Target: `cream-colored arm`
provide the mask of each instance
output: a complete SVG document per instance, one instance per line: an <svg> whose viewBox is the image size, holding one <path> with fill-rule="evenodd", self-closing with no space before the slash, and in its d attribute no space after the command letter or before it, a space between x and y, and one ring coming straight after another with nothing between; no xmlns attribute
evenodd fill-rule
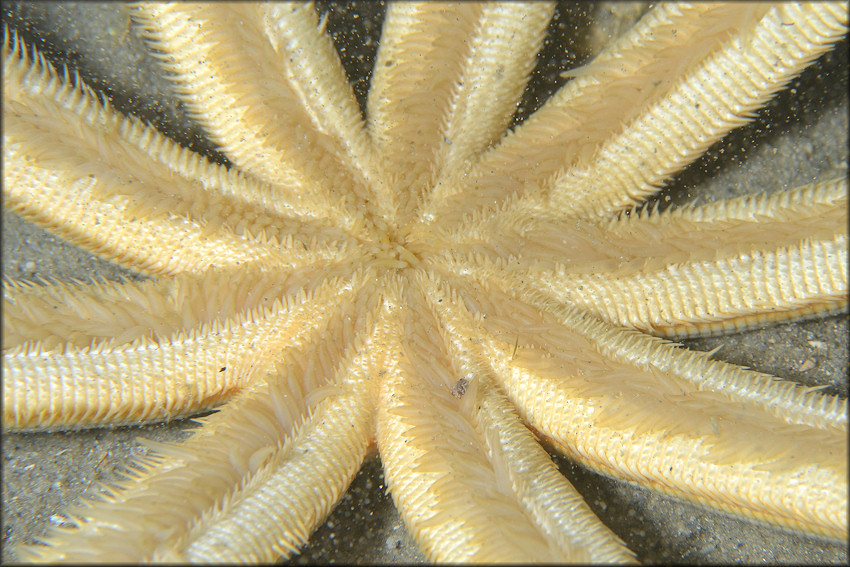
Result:
<svg viewBox="0 0 850 567"><path fill-rule="evenodd" d="M663 336L705 335L755 326L766 322L839 310L847 305L847 179L838 178L768 195L739 198L695 207L685 207L666 212L633 212L606 220L577 222L549 212L515 210L496 219L480 218L467 230L448 233L443 248L453 251L450 271L483 270L507 282L523 282L555 302L580 306L611 323Z"/></svg>
<svg viewBox="0 0 850 567"><path fill-rule="evenodd" d="M388 181L386 199L393 199L406 215L426 198L434 186L462 171L483 151L502 136L516 108L554 8L546 3L463 3L450 10L444 3L428 2L422 3L400 2L389 5L368 100L369 128L377 150L384 158Z"/></svg>
<svg viewBox="0 0 850 567"><path fill-rule="evenodd" d="M354 221L337 223L327 210L304 205L299 198L283 199L268 186L197 157L134 118L122 117L74 76L62 77L8 29L3 43L3 95L4 206L81 247L131 269L147 274L199 273L213 266L222 269L255 262L269 262L282 267L303 265L318 254L329 259L344 256L347 245L357 245ZM280 250L282 242L303 242L284 255Z"/></svg>
<svg viewBox="0 0 850 567"><path fill-rule="evenodd" d="M659 339L618 328L572 308L558 306L519 286L504 295L492 285L488 294L472 294L456 285L460 299L477 318L477 334L497 379L525 422L571 457L604 474L728 512L833 538L847 538L847 402L773 377L709 359L709 355L682 350Z"/></svg>
<svg viewBox="0 0 850 567"><path fill-rule="evenodd" d="M296 342L329 315L334 306L343 305L364 282L362 275L349 280L325 280L323 269L314 281L306 283L297 275L222 272L158 282L41 286L11 286L4 298L4 335L10 337L3 358L3 426L10 429L35 430L143 423L190 416L219 405L267 371L284 345Z"/></svg>
<svg viewBox="0 0 850 567"><path fill-rule="evenodd" d="M847 3L719 4L680 5L665 2L642 19L632 30L604 50L511 135L484 157L465 181L452 185L457 196L448 195L433 214L444 224L466 224L455 206L457 200L474 198L483 212L500 205L522 208L541 200L566 216L590 218L628 208L656 191L671 175L694 160L714 142L749 119L750 114L846 33ZM644 84L644 76L654 77L651 85Z"/></svg>
<svg viewBox="0 0 850 567"><path fill-rule="evenodd" d="M366 360L375 323L376 295L366 295L354 300L343 292L342 306L318 321L316 312L303 314L306 321L315 322L302 337L281 326L282 340L257 351L244 344L238 345L249 359L269 350L276 355L261 367L255 381L216 414L198 419L204 427L187 441L178 443L148 443L152 454L139 464L142 470L128 471L128 480L108 489L104 503L79 505L69 512L70 526L50 530L43 545L20 550L22 556L42 561L171 562L223 562L250 561L266 563L294 554L331 510L360 467L374 433L374 405ZM330 303L326 297L315 297L317 305Z"/></svg>
<svg viewBox="0 0 850 567"><path fill-rule="evenodd" d="M416 284L398 295L397 319L387 326L383 340L393 354L379 361L386 378L380 389L377 440L387 481L402 516L425 554L437 562L489 562L627 562L635 559L623 542L599 521L518 418L502 392L493 385L489 364L476 345L471 316L456 317L459 299L438 281L417 275Z"/></svg>
<svg viewBox="0 0 850 567"><path fill-rule="evenodd" d="M284 199L310 200L341 226L351 227L352 219L345 207L356 210L359 200L369 198L366 176L370 175L367 138L355 100L330 38L323 34L313 6L304 2L274 6L252 3L199 3L139 3L133 14L162 55L163 63L175 80L178 93L217 144L238 168L275 187Z"/></svg>

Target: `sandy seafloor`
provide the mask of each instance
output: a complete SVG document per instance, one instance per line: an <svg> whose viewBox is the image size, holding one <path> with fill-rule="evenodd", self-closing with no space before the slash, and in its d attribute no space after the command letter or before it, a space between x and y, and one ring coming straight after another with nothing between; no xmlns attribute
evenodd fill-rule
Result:
<svg viewBox="0 0 850 567"><path fill-rule="evenodd" d="M816 69L807 73L752 124L740 130L675 179L663 198L677 203L790 187L824 176L846 173L847 147L847 42ZM847 561L846 544L803 537L780 530L710 512L598 476L558 458L562 471L574 482L597 513L646 562L830 563ZM184 438L192 424L180 422L165 425L46 434L4 434L3 439L3 561L15 558L10 544L34 541L49 525L61 523L61 512L85 494L96 494L98 483L111 482L129 457L144 453L136 437L164 440ZM165 115L165 128L190 141L195 135L153 64L121 4L54 5L41 2L18 12L36 36L46 37L54 50L100 84L109 84L116 105L124 104L142 116ZM723 345L716 357L812 385L827 384L830 392L847 396L847 314L838 315L720 337L687 341L692 348L706 350ZM369 458L348 493L295 562L417 562L423 560L386 493L377 455ZM9 279L117 277L122 271L5 212L3 218L3 274ZM364 15L343 24L355 35L380 28Z"/></svg>

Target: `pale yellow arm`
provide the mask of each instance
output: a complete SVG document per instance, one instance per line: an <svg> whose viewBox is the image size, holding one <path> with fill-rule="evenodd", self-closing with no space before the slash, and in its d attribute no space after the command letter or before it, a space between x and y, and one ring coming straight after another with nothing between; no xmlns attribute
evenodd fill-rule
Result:
<svg viewBox="0 0 850 567"><path fill-rule="evenodd" d="M572 308L556 306L520 285L507 294L490 285L487 293L454 284L459 299L477 319L477 335L499 383L528 425L561 448L565 453L600 472L711 507L832 538L847 538L847 402L773 377L709 359L709 355L682 350L659 339L618 328Z"/></svg>
<svg viewBox="0 0 850 567"><path fill-rule="evenodd" d="M841 178L771 195L744 198L666 213L617 219L585 232L586 243L605 251L607 258L583 263L581 254L574 252L576 264L548 270L531 266L525 273L525 281L556 301L581 306L610 322L663 336L705 335L744 329L768 322L837 311L848 305L847 179ZM532 232L525 237L533 241L539 237Z"/></svg>
<svg viewBox="0 0 850 567"><path fill-rule="evenodd" d="M756 3L752 20L739 20L729 35L719 34L721 41L698 62L682 61L681 65L688 70L683 77L657 92L662 95L641 106L640 111L625 119L625 126L616 129L585 159L581 159L557 174L552 184L550 200L554 206L574 210L576 215L599 215L632 206L654 192L673 174L698 157L711 145L732 130L748 121L752 114L789 81L843 37L847 30L848 6L846 2L831 3L783 3L773 7L761 18L758 12L763 6ZM722 80L722 87L712 87L718 79Z"/></svg>
<svg viewBox="0 0 850 567"><path fill-rule="evenodd" d="M771 321L839 310L847 305L847 180L839 178L773 194L739 198L696 207L686 207L663 213L636 213L607 220L575 222L550 213L515 210L497 220L481 218L468 232L451 232L442 248L453 250L455 272L469 269L489 271L503 279L524 282L557 303L579 305L609 322L663 336L705 335L751 327ZM513 257L506 262L498 258Z"/></svg>
<svg viewBox="0 0 850 567"><path fill-rule="evenodd" d="M295 343L328 316L333 307L347 302L364 281L362 275L347 281L320 278L321 285L283 276L272 278L259 274L208 274L200 280L184 278L163 283L96 284L84 286L62 286L45 290L12 288L4 301L10 316L4 318L4 330L17 345L3 352L3 426L10 429L33 430L99 426L105 424L135 424L190 416L220 404L267 371L284 345ZM210 312L205 300L220 297L245 300L243 304L220 303L221 311ZM42 329L40 314L56 312L56 317ZM156 290L170 292L167 299L151 294Z"/></svg>
<svg viewBox="0 0 850 567"><path fill-rule="evenodd" d="M492 209L495 202L522 208L541 199L568 217L592 217L630 207L656 191L669 178L732 129L746 122L756 109L846 33L847 3L732 4L706 3L689 7L665 2L641 20L636 27L606 49L586 67L575 71L576 77L502 143L484 156L466 181L454 185L455 197L449 194L433 215L443 224L465 224L455 202L475 198L484 212ZM650 87L641 87L645 75L655 78ZM710 86L722 79L723 88Z"/></svg>
<svg viewBox="0 0 850 567"><path fill-rule="evenodd" d="M314 252L328 259L344 254L346 245L355 245L356 239L344 230L344 225L334 226L324 211L302 205L298 198L288 201L275 197L271 188L193 155L135 119L123 117L74 77L63 79L38 54L34 54L13 34L6 31L3 47L4 206L81 247L127 267L148 274L199 273L213 266L221 269L264 260L282 267L304 265ZM294 241L304 243L285 255L280 250L281 244Z"/></svg>
<svg viewBox="0 0 850 567"><path fill-rule="evenodd" d="M491 384L492 375L474 336L469 336L469 317L454 317L458 299L438 283L422 276L397 297L397 319L386 326L383 340L393 354L378 362L387 377L380 389L377 440L389 486L399 510L426 555L433 560L447 562L483 561L488 562L587 562L594 559L607 562L626 562L635 559L623 543L594 516L579 494L558 472L552 461L520 421L502 393Z"/></svg>
<svg viewBox="0 0 850 567"><path fill-rule="evenodd" d="M133 17L142 24L149 39L162 54L163 63L175 81L178 94L214 140L238 168L275 187L284 200L309 200L337 225L351 228L354 219L345 208L355 209L359 200L369 197L365 176L368 172L367 140L355 101L329 37L324 37L312 5L301 3L277 7L251 3L196 3L138 4Z"/></svg>
<svg viewBox="0 0 850 567"><path fill-rule="evenodd" d="M129 343L142 337L161 339L179 330L188 330L218 321L225 321L241 313L267 308L276 300L295 301L299 295L311 294L327 279L351 276L350 264L314 266L297 271L261 270L210 271L199 276L183 274L170 278L140 281L80 283L40 282L3 282L3 349L9 349L27 342L36 343L43 349L87 347L96 342L108 342L114 346Z"/></svg>
<svg viewBox="0 0 850 567"><path fill-rule="evenodd" d="M141 462L142 471L129 471L129 480L109 489L105 504L77 506L69 512L71 526L51 530L45 539L48 546L34 546L21 550L23 556L44 561L169 562L232 562L250 560L266 564L294 553L327 515L359 469L374 434L374 404L366 360L377 317L378 295L366 292L355 295L335 287L340 304L317 294L311 309L302 311L298 320L307 324L307 333L294 333L290 325L280 325L276 345L266 345L255 350L246 344L235 344L249 359L264 351L274 353L268 364L257 365L257 379L216 414L199 419L204 428L182 443L148 443L152 453ZM330 304L329 313L320 314L321 306Z"/></svg>
<svg viewBox="0 0 850 567"><path fill-rule="evenodd" d="M292 2L269 2L261 4L261 16L264 20L266 34L287 74L287 82L317 130L345 150L338 156L346 166L373 181L377 172L372 171L371 143L361 116L359 107L330 35L324 32L324 21L320 22L313 3L296 1Z"/></svg>
<svg viewBox="0 0 850 567"><path fill-rule="evenodd" d="M636 328L655 335L677 337L719 334L747 329L769 322L830 313L843 309L847 304L848 285L847 234L826 240L804 241L794 245L754 250L715 260L684 261L655 269L625 274L571 274L558 270L545 274L529 274L527 281L556 302L580 306L614 324Z"/></svg>
<svg viewBox="0 0 850 567"><path fill-rule="evenodd" d="M376 148L384 158L393 199L408 213L437 184L468 168L469 163L502 136L516 108L554 8L546 3L463 3L452 8L437 2L413 3L401 2L389 6L370 91L368 110L369 126Z"/></svg>
<svg viewBox="0 0 850 567"><path fill-rule="evenodd" d="M384 199L391 199L397 208L413 197L414 202L431 185L437 173L434 169L448 105L462 69L463 59L469 48L465 43L469 38L481 11L481 4L471 2L460 4L457 10L449 10L438 2L399 2L388 5L370 86L367 109L369 131L376 150L382 157L390 186Z"/></svg>

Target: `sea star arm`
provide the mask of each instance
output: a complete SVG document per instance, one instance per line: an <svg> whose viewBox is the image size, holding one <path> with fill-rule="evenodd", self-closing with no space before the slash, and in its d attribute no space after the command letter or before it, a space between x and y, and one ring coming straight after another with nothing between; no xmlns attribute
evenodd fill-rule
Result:
<svg viewBox="0 0 850 567"><path fill-rule="evenodd" d="M847 306L847 180L842 178L772 195L747 198L656 215L636 216L605 223L605 235L594 243L619 259L589 266L559 267L549 272L533 267L524 273L524 279L556 301L581 306L605 320L662 336L704 335L739 330L767 322L837 311ZM584 234L591 242L598 231L589 230ZM650 248L653 252L652 259L645 256Z"/></svg>
<svg viewBox="0 0 850 567"><path fill-rule="evenodd" d="M43 350L57 347L89 347L92 343L109 341L113 345L126 344L140 338L161 338L179 329L187 330L270 307L275 300L286 298L294 301L300 294L306 298L326 279L346 277L352 268L350 264L329 265L321 264L296 271L266 270L209 271L199 276L183 274L167 279L126 282L66 283L52 282L48 285L29 282L4 282L3 307L3 348L10 348L26 343L38 343Z"/></svg>
<svg viewBox="0 0 850 567"><path fill-rule="evenodd" d="M637 212L603 221L577 221L536 208L498 216L498 220L481 218L466 231L451 231L443 248L452 250L455 260L453 270L482 269L493 271L508 280L523 281L557 303L579 305L609 322L664 336L704 335L749 327L769 321L835 311L847 305L847 180L842 177L772 194L747 197L664 212Z"/></svg>
<svg viewBox="0 0 850 567"><path fill-rule="evenodd" d="M152 454L141 465L142 471L128 471L129 480L107 491L106 502L78 506L69 514L72 526L52 530L46 540L48 547L32 546L22 550L29 558L45 561L121 561L270 562L294 553L326 516L358 471L374 433L374 407L370 382L364 371L369 350L368 339L375 322L375 296L366 295L344 304L312 331L313 337L287 347L283 342L274 368L217 413L199 420L205 427L183 443L149 443Z"/></svg>
<svg viewBox="0 0 850 567"><path fill-rule="evenodd" d="M268 563L297 554L314 531L319 527L342 496L361 466L374 435L374 411L370 389L362 376L356 376L358 365L351 366L351 375L360 382L341 387L311 410L309 422L300 429L293 443L283 448L282 454L273 460L229 500L229 509L195 527L184 545L185 553L163 554L163 559L170 557L202 562L243 562L247 559ZM263 417L270 422L280 418L267 412ZM182 456L182 447L176 450Z"/></svg>
<svg viewBox="0 0 850 567"><path fill-rule="evenodd" d="M377 440L390 490L408 526L427 555L435 561L588 561L590 557L609 562L628 562L634 558L622 542L595 517L574 488L557 471L550 458L520 421L504 396L491 383L483 361L469 354L472 338L457 318L442 322L439 317L447 302L458 300L428 277L416 277L418 286L406 286L398 295L397 320L386 327L384 340L393 356L382 361L386 374L380 390ZM464 377L461 387L455 381Z"/></svg>
<svg viewBox="0 0 850 567"><path fill-rule="evenodd" d="M327 279L326 265L313 282L304 283L305 273L295 275L223 272L156 282L21 287L12 286L4 298L4 334L10 337L3 359L4 427L15 429L48 429L143 423L193 415L222 403L264 372L273 361L267 357L279 345L297 341L328 314L328 306L344 300L363 283L361 276L342 286L339 279ZM210 313L208 300L219 299L220 310ZM52 324L42 327L44 312L55 317Z"/></svg>
<svg viewBox="0 0 850 567"><path fill-rule="evenodd" d="M302 3L273 6L251 3L184 4L144 4L137 5L134 17L144 25L148 37L163 54L163 63L176 83L178 93L223 152L241 169L268 183L288 198L311 202L325 210L327 217L344 226L352 226L351 209L356 210L358 200L369 198L369 144L355 99L330 39L322 32L313 5Z"/></svg>
<svg viewBox="0 0 850 567"><path fill-rule="evenodd" d="M676 497L750 517L833 538L847 538L847 401L728 364L709 360L707 355L678 349L655 338L624 330L568 307L558 306L526 290L520 300L493 287L488 295L468 296L459 288L466 306L479 315L481 337L499 381L523 419L533 428L567 454L602 473L663 491Z"/></svg>
<svg viewBox="0 0 850 567"><path fill-rule="evenodd" d="M789 80L845 35L847 20L847 3L766 4L725 6L713 3L695 6L662 5L638 23L633 30L605 50L500 145L485 154L467 181L447 186L451 191L437 196L428 210L443 223L461 222L456 204L461 199L487 209L511 196L516 196L511 206L522 207L525 199L540 200L539 187L549 190L547 203L566 214L578 216L600 215L630 207L653 193L674 173L685 166L732 129L746 122L753 112Z"/></svg>
<svg viewBox="0 0 850 567"><path fill-rule="evenodd" d="M554 8L546 3L465 3L452 12L440 3L413 3L403 2L389 5L371 85L368 104L369 128L377 150L384 156L387 174L392 181L387 187L388 195L402 207L412 207L441 179L467 167L467 162L475 158L502 135L516 108Z"/></svg>
<svg viewBox="0 0 850 567"><path fill-rule="evenodd" d="M776 92L818 57L832 48L846 33L848 10L847 3L839 2L831 4L781 4L770 9L764 16L738 30L671 86L662 99L648 105L628 121L627 126L603 142L586 165L579 162L559 174L553 183L550 197L554 206L579 203L576 214L601 215L634 205L657 191L670 176L698 157L712 144L743 123ZM653 149L646 146L647 136L653 136ZM715 86L718 77L723 77L720 88Z"/></svg>
<svg viewBox="0 0 850 567"><path fill-rule="evenodd" d="M7 31L3 45L4 99L4 200L9 209L86 249L144 274L198 273L212 267L225 268L263 260L294 267L323 256L330 259L346 252L345 242L356 243L354 235L332 225L322 211L311 210L297 201L273 200L270 188L196 157L137 120L120 116L103 100L96 97L76 76L63 79L36 53L30 56L26 45ZM280 244L295 241L304 242L285 255L280 252Z"/></svg>

